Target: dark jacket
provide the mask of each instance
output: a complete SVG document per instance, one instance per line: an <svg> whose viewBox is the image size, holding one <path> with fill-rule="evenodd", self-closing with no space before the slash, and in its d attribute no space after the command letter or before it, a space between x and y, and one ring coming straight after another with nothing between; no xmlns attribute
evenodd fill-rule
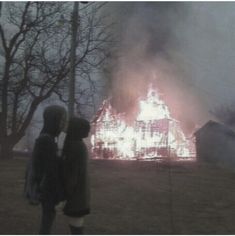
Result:
<svg viewBox="0 0 235 236"><path fill-rule="evenodd" d="M65 215L73 217L80 217L90 213L90 194L88 174L88 153L87 148L85 144L81 139L87 136L90 128L89 124L87 121L83 123L84 119L74 118L70 120L64 147L64 182L66 199L67 201L64 210ZM85 123L85 128L83 127Z"/></svg>
<svg viewBox="0 0 235 236"><path fill-rule="evenodd" d="M33 155L33 166L35 173L35 182L38 184L40 193L40 201L49 201L56 204L63 199L63 192L62 185L60 177L60 160L57 154L57 145L53 137L48 134L42 133L38 138L35 143Z"/></svg>
<svg viewBox="0 0 235 236"><path fill-rule="evenodd" d="M61 120L66 111L62 107L58 106L49 106L44 112L44 125L42 130L38 138L36 139L33 151L32 160L32 165L29 164L29 168L31 166L32 170L26 171L32 174L28 178L28 182L31 184L28 184L28 197L29 199L31 192L29 192L30 188L33 189L32 186L36 186L35 191L39 191L33 195L39 196L39 201L46 201L52 204L56 204L63 199L63 194L62 181L60 173L60 167L61 159L57 156L58 149L55 140L56 136L60 133Z"/></svg>

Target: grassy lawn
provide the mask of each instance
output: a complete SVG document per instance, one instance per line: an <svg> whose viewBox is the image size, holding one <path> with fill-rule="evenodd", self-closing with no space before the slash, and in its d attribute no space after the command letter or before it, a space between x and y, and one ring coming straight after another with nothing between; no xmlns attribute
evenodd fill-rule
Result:
<svg viewBox="0 0 235 236"><path fill-rule="evenodd" d="M92 197L91 202L92 212L86 219L86 233L89 234L235 234L235 225L234 221L235 215L235 173L226 170L189 162L165 163L130 161L110 161L92 160L90 164L91 190ZM40 206L30 206L23 197L24 173L27 160L19 159L7 161L0 161L0 198L1 202L0 213L0 234L37 234L40 217ZM52 234L69 234L69 230L66 222L66 218L58 212Z"/></svg>

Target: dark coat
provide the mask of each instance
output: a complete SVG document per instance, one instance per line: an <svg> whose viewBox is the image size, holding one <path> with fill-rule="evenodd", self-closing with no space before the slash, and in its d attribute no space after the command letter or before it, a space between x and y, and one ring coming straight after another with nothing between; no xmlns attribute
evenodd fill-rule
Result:
<svg viewBox="0 0 235 236"><path fill-rule="evenodd" d="M64 156L65 154L64 167L64 182L66 199L67 201L64 210L65 215L73 217L80 217L90 213L90 194L88 174L88 153L87 148L85 144L81 138L85 136L82 131L79 127L73 124L72 127L68 127L68 132L65 143ZM75 122L79 120L78 118L75 118Z"/></svg>
<svg viewBox="0 0 235 236"><path fill-rule="evenodd" d="M49 201L54 204L56 204L63 199L63 192L61 180L60 175L60 160L57 154L57 145L53 137L48 134L41 134L36 141L33 154L33 166L35 173L34 178L39 187L40 195L40 201Z"/></svg>
<svg viewBox="0 0 235 236"><path fill-rule="evenodd" d="M25 187L26 195L30 201L30 197L34 201L35 196L38 197L41 202L44 201L50 202L52 204L56 204L63 199L63 194L62 181L61 177L60 170L61 161L57 154L58 150L55 140L56 136L60 133L61 120L66 111L62 107L56 106L49 106L44 112L44 125L42 130L38 138L36 139L33 151L32 159L27 167L29 168L26 175L26 189Z"/></svg>

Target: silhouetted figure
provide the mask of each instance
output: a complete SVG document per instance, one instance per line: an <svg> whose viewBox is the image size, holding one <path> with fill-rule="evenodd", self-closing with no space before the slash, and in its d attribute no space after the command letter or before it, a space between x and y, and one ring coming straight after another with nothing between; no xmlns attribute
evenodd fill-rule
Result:
<svg viewBox="0 0 235 236"><path fill-rule="evenodd" d="M83 234L83 226L84 216L90 213L90 197L88 175L87 171L88 153L87 148L84 142L83 143L83 138L87 138L90 130L90 125L88 121L84 119L74 117L70 119L68 126L67 135L65 139L64 147L63 151L64 161L64 185L66 200L66 204L64 208L64 213L68 218L69 225L71 230L71 234Z"/></svg>
<svg viewBox="0 0 235 236"><path fill-rule="evenodd" d="M34 203L40 202L42 207L42 214L41 223L40 227L39 234L50 234L52 225L56 214L55 207L64 197L62 182L60 171L60 164L61 160L57 154L58 150L57 144L55 139L59 135L63 128L65 124L66 118L66 112L64 108L60 106L54 105L46 108L43 114L44 124L39 136L36 140L33 151L32 162L31 168L28 169L29 175L28 174L29 183L26 189L26 194L33 204Z"/></svg>

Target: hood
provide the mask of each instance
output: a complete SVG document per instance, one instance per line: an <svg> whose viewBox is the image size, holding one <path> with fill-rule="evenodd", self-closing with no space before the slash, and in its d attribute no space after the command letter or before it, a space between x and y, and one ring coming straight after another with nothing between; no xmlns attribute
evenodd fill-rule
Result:
<svg viewBox="0 0 235 236"><path fill-rule="evenodd" d="M67 136L65 137L69 140L77 140L85 138L88 136L90 130L90 126L89 121L86 120L81 118L74 117L69 120L69 122L67 132Z"/></svg>
<svg viewBox="0 0 235 236"><path fill-rule="evenodd" d="M41 133L46 133L51 135L55 137L59 135L63 128L65 122L66 116L66 111L64 107L56 105L51 105L53 106L48 106L44 111L43 115L44 123Z"/></svg>

